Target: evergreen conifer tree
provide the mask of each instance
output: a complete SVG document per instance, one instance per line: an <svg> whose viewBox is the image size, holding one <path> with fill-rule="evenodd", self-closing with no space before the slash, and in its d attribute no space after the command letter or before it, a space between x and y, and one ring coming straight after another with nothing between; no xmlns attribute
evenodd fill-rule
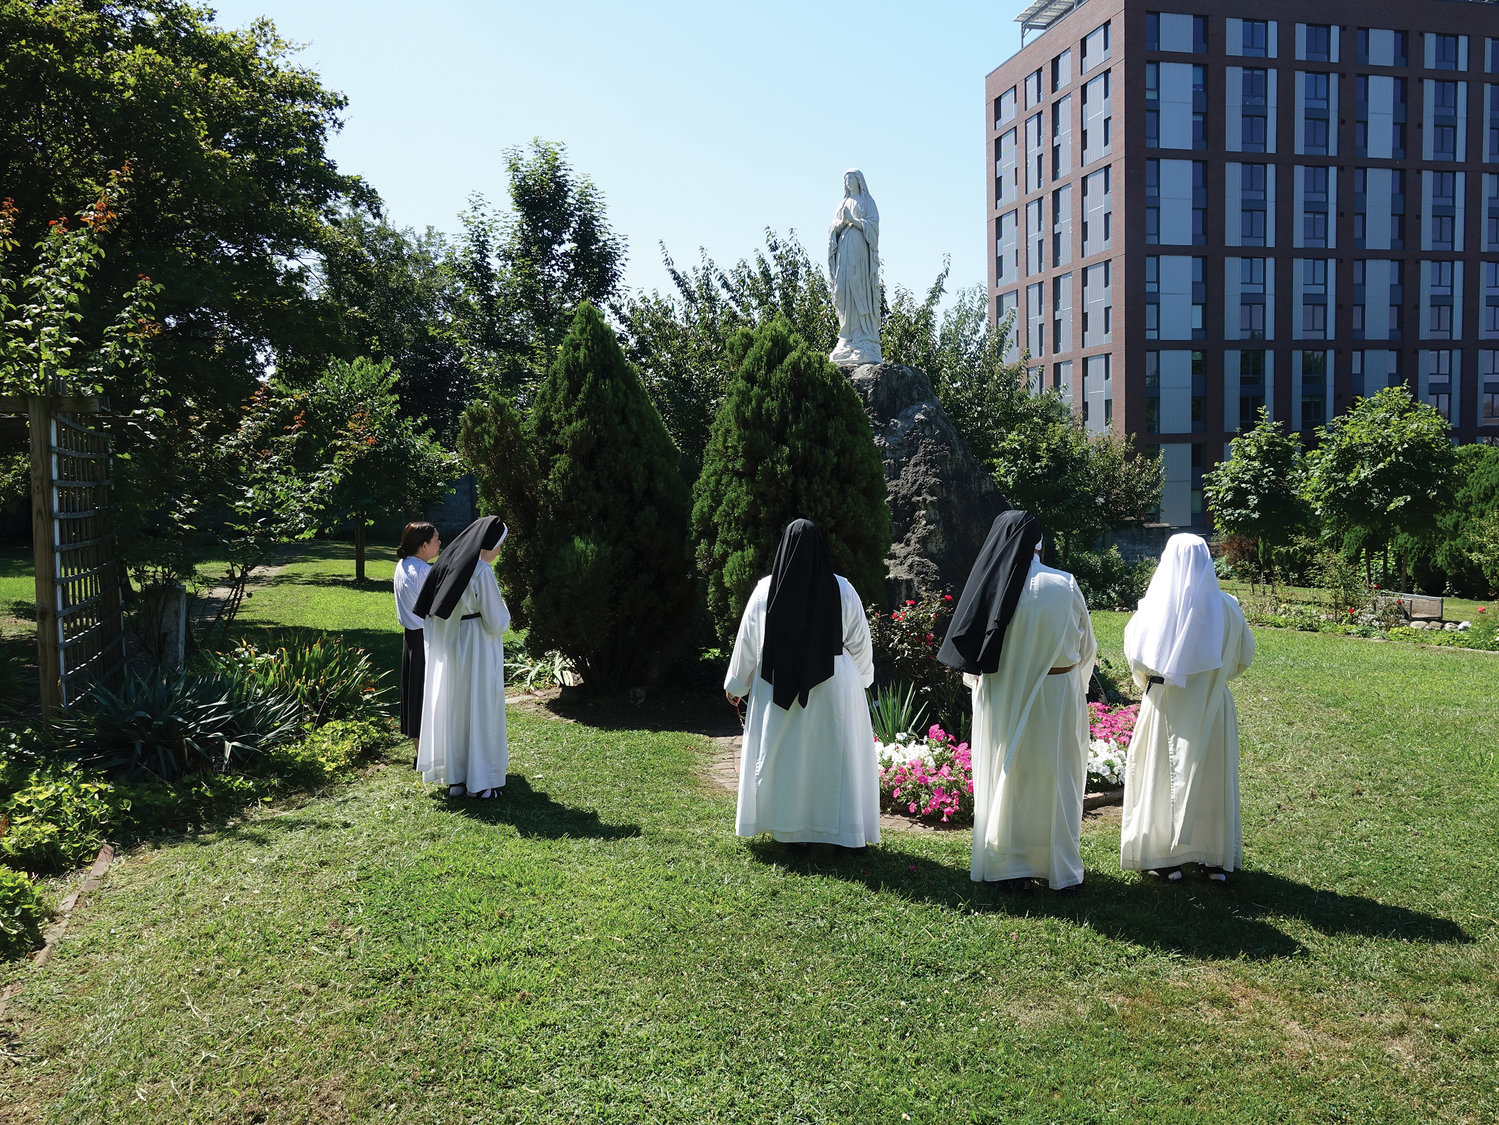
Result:
<svg viewBox="0 0 1499 1125"><path fill-rule="evenodd" d="M859 397L848 381L828 360L795 335L786 319L778 317L752 334L744 332L731 344L731 354L743 355L711 428L703 470L695 488L692 527L699 569L705 577L707 605L720 638L731 639L755 582L770 571L778 539L788 522L806 517L823 529L835 569L852 583L865 602L884 603L885 558L890 542L890 519L881 460Z"/></svg>
<svg viewBox="0 0 1499 1125"><path fill-rule="evenodd" d="M487 503L527 541L509 540L501 555L508 592L528 630L528 647L536 652L558 650L572 660L593 692L611 691L644 672L691 624L691 562L686 543L689 495L679 469L679 456L640 379L597 309L584 301L524 421L503 401L465 412L461 448L478 475Z"/></svg>

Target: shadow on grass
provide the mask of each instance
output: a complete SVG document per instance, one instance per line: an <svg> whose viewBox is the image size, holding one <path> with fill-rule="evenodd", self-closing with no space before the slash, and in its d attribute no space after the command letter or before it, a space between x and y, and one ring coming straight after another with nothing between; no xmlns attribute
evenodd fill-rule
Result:
<svg viewBox="0 0 1499 1125"><path fill-rule="evenodd" d="M642 703L634 704L624 694L594 698L563 695L545 700L540 708L555 717L600 731L673 731L712 736L739 735L743 729L733 709L726 703L721 687L716 686L699 690L670 689L649 691Z"/></svg>
<svg viewBox="0 0 1499 1125"><path fill-rule="evenodd" d="M1088 872L1081 893L1058 895L1043 888L1017 894L970 881L967 872L888 845L872 847L859 856L831 846L815 845L803 856L762 835L747 843L750 853L763 862L779 864L793 871L861 883L873 891L964 911L1026 917L1053 917L1085 925L1115 939L1196 958L1265 960L1302 954L1306 947L1273 924L1275 918L1294 917L1324 934L1346 934L1432 944L1467 944L1473 940L1461 927L1447 918L1320 889L1264 872L1237 871L1229 888L1189 880L1178 885L1142 881L1133 875Z"/></svg>
<svg viewBox="0 0 1499 1125"><path fill-rule="evenodd" d="M508 774L502 796L491 800L464 798L449 799L441 787L433 791L432 800L446 811L488 823L511 825L523 837L556 839L577 838L608 840L638 837L642 831L638 824L615 825L602 823L596 811L575 808L556 802L544 791L533 790L524 775Z"/></svg>

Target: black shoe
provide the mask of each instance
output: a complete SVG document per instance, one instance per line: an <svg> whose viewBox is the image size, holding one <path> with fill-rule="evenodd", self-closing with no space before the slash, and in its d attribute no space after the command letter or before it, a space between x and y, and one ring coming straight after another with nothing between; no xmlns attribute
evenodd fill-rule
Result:
<svg viewBox="0 0 1499 1125"><path fill-rule="evenodd" d="M1022 877L995 881L991 884L1000 892L1008 894L1025 894L1031 891L1031 882L1029 878Z"/></svg>
<svg viewBox="0 0 1499 1125"><path fill-rule="evenodd" d="M1066 895L1074 895L1081 894L1083 889L1083 884L1080 882L1064 887L1056 888L1052 888L1053 894Z"/></svg>

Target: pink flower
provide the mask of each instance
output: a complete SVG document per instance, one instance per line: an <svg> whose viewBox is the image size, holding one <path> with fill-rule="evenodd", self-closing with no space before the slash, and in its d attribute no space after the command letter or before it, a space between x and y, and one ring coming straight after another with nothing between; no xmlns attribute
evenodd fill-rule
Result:
<svg viewBox="0 0 1499 1125"><path fill-rule="evenodd" d="M905 605L909 607L909 606L913 606L916 604L914 600L906 600Z"/></svg>
<svg viewBox="0 0 1499 1125"><path fill-rule="evenodd" d="M1482 613L1486 612L1486 606L1480 606L1476 608L1478 613Z"/></svg>
<svg viewBox="0 0 1499 1125"><path fill-rule="evenodd" d="M950 594L943 594L943 601L952 601L954 597Z"/></svg>

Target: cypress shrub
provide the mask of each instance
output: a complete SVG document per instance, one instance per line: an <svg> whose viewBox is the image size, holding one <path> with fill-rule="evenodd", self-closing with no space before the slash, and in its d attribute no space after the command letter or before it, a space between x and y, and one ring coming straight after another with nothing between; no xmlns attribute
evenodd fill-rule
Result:
<svg viewBox="0 0 1499 1125"><path fill-rule="evenodd" d="M680 472L680 457L641 382L597 308L583 302L525 419L504 401L471 408L464 417L460 448L475 472L488 509L510 523L513 532L501 554L501 578L521 622L528 628L527 647L531 652L560 651L575 664L591 692L608 692L653 671L653 660L671 647L690 623L692 592L691 565L686 543L689 494Z"/></svg>
<svg viewBox="0 0 1499 1125"><path fill-rule="evenodd" d="M770 571L777 542L786 525L798 517L814 521L826 535L835 569L848 579L866 602L882 602L891 526L881 459L859 397L847 380L828 360L795 335L786 319L778 317L753 333L743 332L730 349L742 358L712 424L702 472L694 491L692 530L698 567L705 579L707 606L719 637L733 639L746 601L757 580Z"/></svg>

